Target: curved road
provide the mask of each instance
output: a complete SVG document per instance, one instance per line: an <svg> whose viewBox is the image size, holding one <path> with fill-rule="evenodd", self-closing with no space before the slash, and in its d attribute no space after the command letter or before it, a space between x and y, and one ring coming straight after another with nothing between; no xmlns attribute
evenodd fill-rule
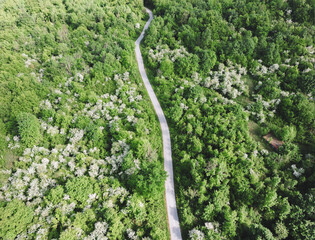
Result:
<svg viewBox="0 0 315 240"><path fill-rule="evenodd" d="M165 183L166 197L166 203L171 240L180 240L182 239L176 205L174 184L173 173L172 156L171 147L171 143L169 130L165 116L151 85L149 81L145 70L141 53L140 48L140 43L144 36L144 32L149 26L153 18L153 14L150 10L146 8L146 10L150 17L145 25L143 30L141 34L135 43L136 47L135 50L140 73L153 105L159 120L162 132L163 144L164 168L168 175L167 179Z"/></svg>

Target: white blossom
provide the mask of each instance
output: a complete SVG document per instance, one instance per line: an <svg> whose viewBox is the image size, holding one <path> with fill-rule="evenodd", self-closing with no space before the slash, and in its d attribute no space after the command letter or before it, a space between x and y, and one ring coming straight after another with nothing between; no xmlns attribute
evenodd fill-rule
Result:
<svg viewBox="0 0 315 240"><path fill-rule="evenodd" d="M268 155L269 153L269 151L265 149L262 149L261 152L262 155Z"/></svg>
<svg viewBox="0 0 315 240"><path fill-rule="evenodd" d="M65 200L70 200L70 196L66 194L65 194L63 198Z"/></svg>
<svg viewBox="0 0 315 240"><path fill-rule="evenodd" d="M57 126L49 126L47 132L49 134L52 136L59 134L59 130Z"/></svg>
<svg viewBox="0 0 315 240"><path fill-rule="evenodd" d="M19 136L14 136L13 139L16 143L17 142L20 140Z"/></svg>
<svg viewBox="0 0 315 240"><path fill-rule="evenodd" d="M59 168L59 162L55 161L53 161L52 160L51 165L55 171L56 170Z"/></svg>
<svg viewBox="0 0 315 240"><path fill-rule="evenodd" d="M89 199L88 197L87 203L90 204L96 200L98 198L96 193L92 194L89 194Z"/></svg>
<svg viewBox="0 0 315 240"><path fill-rule="evenodd" d="M213 230L214 229L214 225L210 222L206 222L205 225L206 228L210 230Z"/></svg>
<svg viewBox="0 0 315 240"><path fill-rule="evenodd" d="M302 168L297 168L295 164L294 164L292 165L291 166L291 167L293 171L293 175L298 178L306 171Z"/></svg>
<svg viewBox="0 0 315 240"><path fill-rule="evenodd" d="M46 165L49 163L49 159L45 158L43 158L42 161L43 164Z"/></svg>
<svg viewBox="0 0 315 240"><path fill-rule="evenodd" d="M86 169L84 167L80 168L77 167L75 173L76 176L83 176L86 171Z"/></svg>
<svg viewBox="0 0 315 240"><path fill-rule="evenodd" d="M84 135L84 130L80 129L70 129L70 131L72 135L71 139L70 137L70 142L74 144L75 143L81 140Z"/></svg>
<svg viewBox="0 0 315 240"><path fill-rule="evenodd" d="M133 229L128 228L126 232L127 232L128 238L133 240L137 240L138 238L136 234L137 233L132 230Z"/></svg>
<svg viewBox="0 0 315 240"><path fill-rule="evenodd" d="M63 204L60 209L63 214L63 215L67 215L72 212L73 212L73 211L75 208L76 204L73 202L69 204Z"/></svg>
<svg viewBox="0 0 315 240"><path fill-rule="evenodd" d="M85 237L84 240L107 240L106 233L108 228L108 224L105 222L97 222L96 224L95 222L95 227L94 231L91 232L89 236Z"/></svg>
<svg viewBox="0 0 315 240"><path fill-rule="evenodd" d="M195 240L203 240L205 236L203 232L199 230L195 229L193 229L189 231L189 235L190 239Z"/></svg>

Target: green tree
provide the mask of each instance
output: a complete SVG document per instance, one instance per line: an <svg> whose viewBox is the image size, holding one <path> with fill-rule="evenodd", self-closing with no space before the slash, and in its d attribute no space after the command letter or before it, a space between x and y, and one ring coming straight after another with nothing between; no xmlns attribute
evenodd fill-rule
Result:
<svg viewBox="0 0 315 240"><path fill-rule="evenodd" d="M168 59L164 59L160 64L160 70L161 70L163 75L166 76L171 76L173 74L174 70L173 62L170 59L166 58Z"/></svg>
<svg viewBox="0 0 315 240"><path fill-rule="evenodd" d="M288 236L288 230L285 225L281 222L277 222L275 226L274 230L276 234L276 239L286 239Z"/></svg>
<svg viewBox="0 0 315 240"><path fill-rule="evenodd" d="M264 240L276 240L276 238L275 238L270 230L261 224L253 224L249 227L251 228L252 236L249 236L255 239Z"/></svg>
<svg viewBox="0 0 315 240"><path fill-rule="evenodd" d="M9 202L4 206L0 207L1 214L0 215L0 237L3 239L15 239L17 235L21 233L29 226L35 223L31 223L34 217L34 213L32 209L24 204L22 201L16 200L12 200L14 201Z"/></svg>
<svg viewBox="0 0 315 240"><path fill-rule="evenodd" d="M173 107L170 110L170 114L172 118L173 121L175 122L179 121L183 113L183 109L178 105Z"/></svg>
<svg viewBox="0 0 315 240"><path fill-rule="evenodd" d="M36 145L40 140L42 136L41 137L40 128L40 124L37 118L33 114L29 113L21 112L17 117L18 128L22 143L26 145L24 146L30 147Z"/></svg>
<svg viewBox="0 0 315 240"><path fill-rule="evenodd" d="M236 221L238 220L237 216L237 212L235 211L231 211L231 210L227 208L225 209L224 210L224 215L225 221L222 227L223 228L223 232L228 236L233 237L236 235L236 230L237 226L236 225Z"/></svg>
<svg viewBox="0 0 315 240"><path fill-rule="evenodd" d="M291 142L295 139L297 131L296 132L296 127L291 125L292 126L284 126L281 131L281 139L286 142Z"/></svg>
<svg viewBox="0 0 315 240"><path fill-rule="evenodd" d="M268 208L269 208L275 205L277 200L277 195L276 191L271 189L267 189L263 204L263 207Z"/></svg>
<svg viewBox="0 0 315 240"><path fill-rule="evenodd" d="M85 207L90 194L97 193L99 190L98 184L91 178L84 176L82 177L74 178L67 181L65 185L66 192L70 197L73 200L77 202L79 207Z"/></svg>
<svg viewBox="0 0 315 240"><path fill-rule="evenodd" d="M154 198L154 197L158 197L160 193L163 193L164 185L167 175L165 171L163 169L159 162L155 161L156 162L146 162L142 163L141 167L141 171L136 175L133 175L130 179L130 181L131 185L135 186L136 190L142 195L145 197Z"/></svg>

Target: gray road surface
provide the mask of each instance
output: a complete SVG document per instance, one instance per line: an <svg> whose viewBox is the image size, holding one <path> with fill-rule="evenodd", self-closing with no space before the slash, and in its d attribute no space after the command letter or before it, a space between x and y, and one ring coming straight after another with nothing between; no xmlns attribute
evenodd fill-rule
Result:
<svg viewBox="0 0 315 240"><path fill-rule="evenodd" d="M182 239L176 205L174 184L173 173L172 156L170 135L168 125L162 109L156 96L150 83L145 70L141 53L140 48L140 43L144 36L144 32L149 26L153 18L152 12L148 8L146 10L150 17L145 26L141 34L135 43L136 46L135 51L140 73L153 105L159 120L161 128L163 140L164 167L164 168L168 175L167 179L165 183L166 197L166 202L168 218L171 240L180 240Z"/></svg>

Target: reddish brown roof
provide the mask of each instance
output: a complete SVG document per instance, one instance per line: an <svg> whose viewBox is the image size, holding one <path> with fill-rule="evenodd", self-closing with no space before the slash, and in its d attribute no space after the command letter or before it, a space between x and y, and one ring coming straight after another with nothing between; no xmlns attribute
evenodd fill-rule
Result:
<svg viewBox="0 0 315 240"><path fill-rule="evenodd" d="M270 143L275 149L278 149L282 144L283 146L284 142L277 139L272 133L269 133L263 137L266 141Z"/></svg>

